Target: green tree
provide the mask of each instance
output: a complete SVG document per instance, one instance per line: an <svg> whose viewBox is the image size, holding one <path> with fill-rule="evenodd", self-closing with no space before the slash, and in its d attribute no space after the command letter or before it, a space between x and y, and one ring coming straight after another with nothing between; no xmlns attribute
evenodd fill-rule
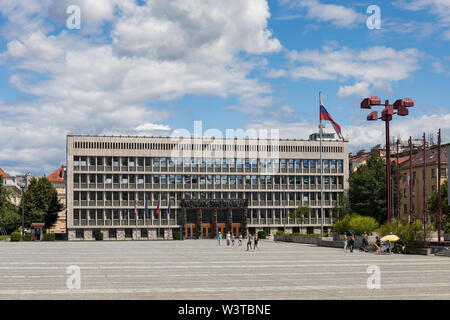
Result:
<svg viewBox="0 0 450 320"><path fill-rule="evenodd" d="M448 179L443 182L441 186L441 208L442 226L449 222L450 222L449 215L450 209L448 205ZM431 214L434 221L438 221L438 195L436 189L432 194L427 200L427 205L428 209Z"/></svg>
<svg viewBox="0 0 450 320"><path fill-rule="evenodd" d="M25 218L25 226L29 227L32 222L45 222L45 228L49 228L57 221L58 213L63 209L57 197L57 192L53 185L44 177L37 179L32 179L24 196Z"/></svg>
<svg viewBox="0 0 450 320"><path fill-rule="evenodd" d="M9 233L15 230L20 226L21 222L21 216L16 212L17 208L11 201L11 193L4 188L2 179L0 176L0 227L5 228L8 233Z"/></svg>
<svg viewBox="0 0 450 320"><path fill-rule="evenodd" d="M335 206L333 209L333 216L336 221L340 220L342 218L351 213L351 204L349 200L348 193L340 193L339 192L337 201Z"/></svg>
<svg viewBox="0 0 450 320"><path fill-rule="evenodd" d="M349 198L352 212L357 212L362 215L374 217L379 223L384 223L387 219L386 177L386 171L385 162L382 157L372 152L367 159L366 164L361 165L356 171L351 173L349 179ZM394 163L391 163L391 173L393 184L393 194L396 195L396 167Z"/></svg>
<svg viewBox="0 0 450 320"><path fill-rule="evenodd" d="M289 213L290 218L293 219L299 219L300 221L301 226L302 226L304 218L309 216L311 209L310 207L306 207L300 206L296 208L295 211Z"/></svg>

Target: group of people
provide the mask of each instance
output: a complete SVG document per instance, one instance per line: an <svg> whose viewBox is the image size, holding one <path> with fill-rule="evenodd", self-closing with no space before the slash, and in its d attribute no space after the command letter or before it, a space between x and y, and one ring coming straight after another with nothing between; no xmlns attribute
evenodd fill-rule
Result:
<svg viewBox="0 0 450 320"><path fill-rule="evenodd" d="M247 237L247 251L259 249L257 250L260 251L260 249L258 246L258 238L257 233L253 235L249 233ZM229 246L234 246L235 244L236 238L234 234L232 235L229 231L226 236L226 245ZM219 232L218 235L218 245L222 247L223 236L221 232ZM238 246L242 246L243 239L242 235L239 235L238 240Z"/></svg>
<svg viewBox="0 0 450 320"><path fill-rule="evenodd" d="M389 241L381 242L380 238L377 235L376 240L373 244L373 248L376 254L387 253L391 254L395 251L399 253L405 253L405 247L401 241L398 241L395 246ZM355 233L352 231L347 231L344 235L344 252L349 248L350 252L353 252L355 241ZM368 235L365 230L362 236L362 244L360 248L360 251L368 252L370 247L368 239Z"/></svg>

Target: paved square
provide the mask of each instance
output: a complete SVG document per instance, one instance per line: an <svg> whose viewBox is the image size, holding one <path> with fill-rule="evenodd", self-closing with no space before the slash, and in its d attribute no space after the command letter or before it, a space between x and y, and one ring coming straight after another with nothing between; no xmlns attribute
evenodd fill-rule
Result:
<svg viewBox="0 0 450 320"><path fill-rule="evenodd" d="M358 252L351 253L335 248L327 248L301 244L274 242L267 240L260 241L261 252L245 252L245 244L241 247L218 247L216 240L186 240L180 241L43 242L0 243L0 299L406 299L450 299L450 259L445 257L406 255L377 255ZM67 290L67 268L72 264L81 268L81 288L77 290ZM381 271L381 289L367 289L367 278L372 275L366 272L369 265L377 265Z"/></svg>

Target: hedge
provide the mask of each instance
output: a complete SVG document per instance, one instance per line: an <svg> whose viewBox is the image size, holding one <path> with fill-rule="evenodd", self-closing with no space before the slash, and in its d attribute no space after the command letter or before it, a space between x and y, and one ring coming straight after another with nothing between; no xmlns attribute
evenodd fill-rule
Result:
<svg viewBox="0 0 450 320"><path fill-rule="evenodd" d="M263 231L259 231L258 234L258 239L266 239L266 233Z"/></svg>
<svg viewBox="0 0 450 320"><path fill-rule="evenodd" d="M172 236L173 234L173 240L181 240L181 233L178 231L173 231Z"/></svg>
<svg viewBox="0 0 450 320"><path fill-rule="evenodd" d="M95 240L98 241L102 241L103 239L103 233L99 231L95 233Z"/></svg>
<svg viewBox="0 0 450 320"><path fill-rule="evenodd" d="M27 232L29 233L25 233L23 237L23 241L32 241L32 237L31 233Z"/></svg>
<svg viewBox="0 0 450 320"><path fill-rule="evenodd" d="M53 233L44 233L43 236L43 241L55 241L55 234Z"/></svg>
<svg viewBox="0 0 450 320"><path fill-rule="evenodd" d="M11 241L20 241L21 239L21 233L16 231L12 233L11 234Z"/></svg>

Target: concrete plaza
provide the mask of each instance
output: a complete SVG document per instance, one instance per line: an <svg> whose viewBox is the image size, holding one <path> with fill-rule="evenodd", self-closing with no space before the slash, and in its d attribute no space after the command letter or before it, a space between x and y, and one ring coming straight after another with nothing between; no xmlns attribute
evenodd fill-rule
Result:
<svg viewBox="0 0 450 320"><path fill-rule="evenodd" d="M216 240L186 240L175 241L31 242L0 242L0 299L450 299L450 259L445 257L406 255L379 255L357 252L351 253L335 248L318 247L304 244L273 242L269 240L260 241L261 252L245 252L245 240L242 247L218 247ZM66 284L68 277L67 266L78 265L81 271L81 288L69 290ZM381 273L380 289L367 289L367 278L372 275L366 272L369 265L379 266Z"/></svg>

